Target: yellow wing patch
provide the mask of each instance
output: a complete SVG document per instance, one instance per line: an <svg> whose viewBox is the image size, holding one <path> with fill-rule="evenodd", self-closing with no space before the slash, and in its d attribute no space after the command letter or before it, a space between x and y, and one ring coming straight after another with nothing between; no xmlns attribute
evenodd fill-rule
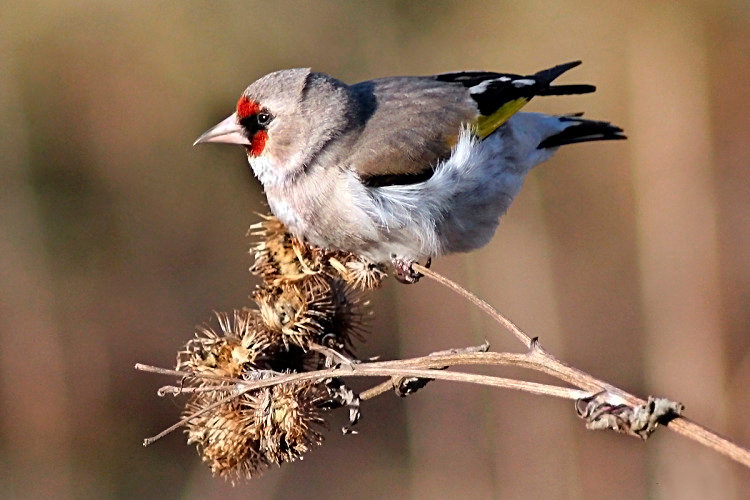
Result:
<svg viewBox="0 0 750 500"><path fill-rule="evenodd" d="M514 114L529 102L529 98L519 98L507 102L490 115L486 116L480 116L474 124L473 128L475 133L481 140L488 136L504 123Z"/></svg>

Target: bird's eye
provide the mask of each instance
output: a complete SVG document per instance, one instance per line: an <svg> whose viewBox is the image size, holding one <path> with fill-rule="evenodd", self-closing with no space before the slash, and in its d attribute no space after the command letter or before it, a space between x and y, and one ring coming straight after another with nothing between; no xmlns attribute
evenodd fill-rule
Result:
<svg viewBox="0 0 750 500"><path fill-rule="evenodd" d="M273 117L270 113L263 111L259 113L258 112L256 119L257 119L257 123L262 126L266 126L267 125L272 121Z"/></svg>

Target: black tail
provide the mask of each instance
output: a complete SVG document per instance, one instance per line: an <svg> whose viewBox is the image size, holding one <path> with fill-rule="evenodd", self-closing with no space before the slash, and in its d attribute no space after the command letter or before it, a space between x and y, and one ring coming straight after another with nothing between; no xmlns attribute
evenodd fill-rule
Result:
<svg viewBox="0 0 750 500"><path fill-rule="evenodd" d="M561 64L551 68L540 71L530 77L537 81L536 95L559 95L582 94L594 92L597 88L592 85L582 84L550 86L550 84L561 75L571 69L580 65L582 61L572 61L572 62Z"/></svg>
<svg viewBox="0 0 750 500"><path fill-rule="evenodd" d="M572 122L572 124L560 132L544 139L538 146L538 149L558 147L564 145L584 142L606 140L621 140L626 139L622 129L608 122L588 120L574 116L566 116L558 118L562 121Z"/></svg>
<svg viewBox="0 0 750 500"><path fill-rule="evenodd" d="M546 96L553 95L584 94L594 92L596 88L592 85L579 84L569 85L550 85L554 80L567 71L581 64L581 61L573 61L540 71L532 75L524 76L520 75L478 71L441 74L434 77L439 81L459 83L470 90L471 97L476 101L481 114L485 116L490 115L507 103L519 99L529 100L538 95Z"/></svg>

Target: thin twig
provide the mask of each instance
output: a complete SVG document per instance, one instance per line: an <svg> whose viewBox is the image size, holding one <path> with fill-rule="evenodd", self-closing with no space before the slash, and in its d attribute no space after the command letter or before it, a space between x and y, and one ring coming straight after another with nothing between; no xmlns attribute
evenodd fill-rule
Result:
<svg viewBox="0 0 750 500"><path fill-rule="evenodd" d="M362 400L372 399L386 392L396 389L403 377L393 377L389 380L381 383L359 393L359 398ZM432 353L427 358L444 355L454 355L464 353L487 353L489 349L490 345L486 340L483 344L475 346L470 346L465 348L445 350ZM447 366L439 368L447 368Z"/></svg>
<svg viewBox="0 0 750 500"><path fill-rule="evenodd" d="M340 363L347 365L353 364L353 361L349 358L335 350L318 344L314 343L310 345L310 350L317 352L321 354L327 358L332 361L338 359Z"/></svg>
<svg viewBox="0 0 750 500"><path fill-rule="evenodd" d="M680 417L673 420L666 427L675 432L693 440L750 468L750 450L747 449L713 432L685 417Z"/></svg>
<svg viewBox="0 0 750 500"><path fill-rule="evenodd" d="M224 404L229 402L250 390L251 389L245 388L237 392L229 395L207 406L184 418L152 437L143 439L143 446L146 447L183 426L193 419L221 406ZM144 365L137 364L135 368L143 367Z"/></svg>
<svg viewBox="0 0 750 500"><path fill-rule="evenodd" d="M526 334L512 322L497 312L492 306L456 283L424 266L414 263L411 267L416 271L425 275L449 288L474 304L511 332L529 349L532 344L532 338Z"/></svg>
<svg viewBox="0 0 750 500"><path fill-rule="evenodd" d="M226 376L203 372L192 372L168 369L140 363L136 363L134 367L136 370L141 371L170 376L192 378L202 378L221 381L223 382L240 383L246 382L245 380L232 378Z"/></svg>
<svg viewBox="0 0 750 500"><path fill-rule="evenodd" d="M237 390L235 386L231 385L201 386L197 387L191 386L174 386L166 385L168 386L163 386L157 391L157 395L161 397L168 396L166 395L177 396L183 394L187 394L203 392L224 392Z"/></svg>
<svg viewBox="0 0 750 500"><path fill-rule="evenodd" d="M421 265L413 264L414 270L444 285L475 304L511 333L530 349L530 358L538 357L538 363L530 362L529 367L549 374L582 389L594 392L605 391L623 400L632 406L644 404L644 400L594 377L557 359L542 348L538 343L486 302L451 280ZM750 450L741 446L682 416L673 419L667 424L667 428L714 450L750 468Z"/></svg>
<svg viewBox="0 0 750 500"><path fill-rule="evenodd" d="M330 378L363 377L407 377L426 378L468 383L519 390L533 394L544 395L574 400L589 396L587 392L569 388L499 377L447 371L438 371L427 369L392 368L381 366L390 362L375 362L353 365L347 367L286 374L254 381L235 380L237 385L234 393L186 417L154 436L143 440L144 446L148 446L194 419L248 392L262 388L287 383L298 383L310 380L321 380ZM187 372L166 369L138 363L134 366L138 370L167 375L184 377L193 375Z"/></svg>
<svg viewBox="0 0 750 500"><path fill-rule="evenodd" d="M422 368L396 367L387 366L390 362L372 362L353 365L347 367L283 374L273 377L251 381L237 380L237 386L241 388L234 396L240 395L246 392L285 383L292 384L312 380L319 380L331 378L366 377L405 377L426 378L469 383L520 390L534 394L546 395L574 400L592 395L582 390L493 376L449 371L440 371ZM181 376L185 376L185 372L163 369L149 365L135 364L136 369L156 373L172 375L176 372ZM425 358L414 358L414 366L418 366L420 360ZM457 359L455 364L478 364L476 363L462 363ZM438 364L446 361L438 360L433 364ZM409 360L399 361L400 365Z"/></svg>
<svg viewBox="0 0 750 500"><path fill-rule="evenodd" d="M395 389L396 385L395 379L393 377L392 379L385 381L359 393L359 397L362 401L372 399L382 394L390 391Z"/></svg>

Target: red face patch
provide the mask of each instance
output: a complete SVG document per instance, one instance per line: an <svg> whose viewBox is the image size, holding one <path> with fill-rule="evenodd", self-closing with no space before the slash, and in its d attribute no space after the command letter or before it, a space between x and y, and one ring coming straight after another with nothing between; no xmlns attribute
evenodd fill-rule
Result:
<svg viewBox="0 0 750 500"><path fill-rule="evenodd" d="M260 107L258 103L254 101L243 95L240 98L237 104L237 114L240 119L246 118L249 116L256 114L260 111Z"/></svg>
<svg viewBox="0 0 750 500"><path fill-rule="evenodd" d="M243 120L249 117L256 115L260 112L260 105L256 102L243 95L238 101L237 106L237 113L239 120ZM250 140L251 144L246 147L249 156L258 156L263 152L268 136L266 130L258 130L253 132Z"/></svg>
<svg viewBox="0 0 750 500"><path fill-rule="evenodd" d="M251 145L247 149L249 155L254 156L259 156L263 152L268 135L266 131L260 130L254 134L251 140Z"/></svg>

